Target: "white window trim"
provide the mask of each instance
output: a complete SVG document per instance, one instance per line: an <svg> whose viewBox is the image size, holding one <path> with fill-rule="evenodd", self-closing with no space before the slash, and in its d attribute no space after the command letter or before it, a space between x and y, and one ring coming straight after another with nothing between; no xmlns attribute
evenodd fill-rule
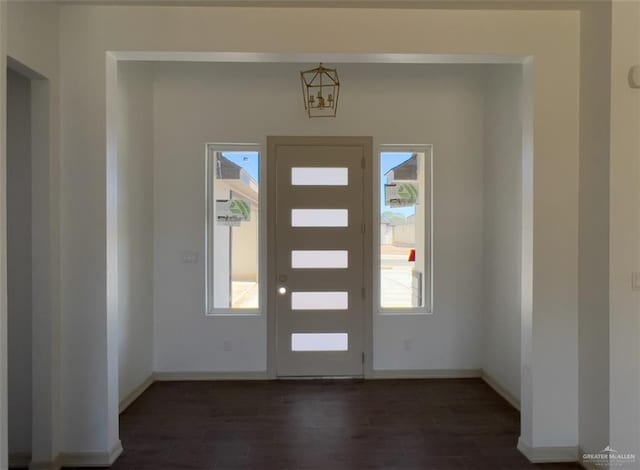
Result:
<svg viewBox="0 0 640 470"><path fill-rule="evenodd" d="M265 279L264 272L265 236L266 224L264 223L266 215L266 195L264 155L260 144L252 143L247 144L233 143L207 143L205 147L205 264L205 315L215 317L236 316L261 316L265 305L263 279ZM257 152L259 156L259 169L260 173L259 188L259 217L258 230L259 234L258 241L258 261L259 308L253 309L214 308L213 252L212 248L214 236L213 226L214 222L214 189L215 167L213 162L214 152Z"/></svg>
<svg viewBox="0 0 640 470"><path fill-rule="evenodd" d="M433 144L380 144L374 156L374 163L375 167L374 176L374 208L373 221L375 229L373 234L374 238L374 248L373 259L377 274L374 278L375 298L375 304L378 315L385 316L420 315L433 315L433 280L434 276L433 237L434 212L433 195ZM427 249L425 255L425 262L427 266L425 284L425 303L423 307L417 308L410 307L406 308L383 308L381 304L381 288L380 227L381 203L381 177L380 172L381 154L390 152L425 153L425 182L427 186L425 205L429 210L429 217L425 217L425 232Z"/></svg>

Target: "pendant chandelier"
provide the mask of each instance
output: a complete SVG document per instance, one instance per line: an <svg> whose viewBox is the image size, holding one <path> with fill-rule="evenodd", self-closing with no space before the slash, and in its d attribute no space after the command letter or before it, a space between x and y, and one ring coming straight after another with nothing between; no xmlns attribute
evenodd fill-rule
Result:
<svg viewBox="0 0 640 470"><path fill-rule="evenodd" d="M300 72L301 81L305 108L309 118L318 117L335 117L337 112L337 108L340 85L336 69L325 68L321 63L316 68Z"/></svg>

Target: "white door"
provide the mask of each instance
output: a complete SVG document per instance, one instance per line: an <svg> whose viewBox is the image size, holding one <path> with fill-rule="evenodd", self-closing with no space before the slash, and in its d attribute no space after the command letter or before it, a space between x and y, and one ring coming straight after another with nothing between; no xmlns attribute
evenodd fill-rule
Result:
<svg viewBox="0 0 640 470"><path fill-rule="evenodd" d="M367 276L364 271L372 252L367 246L365 234L371 218L370 195L371 186L364 169L371 163L372 138L304 138L270 137L268 141L270 211L274 252L270 253L269 262L275 264L270 271L274 277L269 284L275 312L276 371L278 376L362 376L365 341L364 335Z"/></svg>

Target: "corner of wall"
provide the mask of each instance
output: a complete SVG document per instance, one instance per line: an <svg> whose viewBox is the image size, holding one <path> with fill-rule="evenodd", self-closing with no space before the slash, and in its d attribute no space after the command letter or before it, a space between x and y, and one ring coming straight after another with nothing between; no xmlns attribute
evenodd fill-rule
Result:
<svg viewBox="0 0 640 470"><path fill-rule="evenodd" d="M483 373L486 381L515 406L519 406L520 389L521 299L521 246L522 220L521 201L522 142L520 137L522 125L520 101L520 65L495 65L490 67L487 76L485 97L484 142L484 277L484 313Z"/></svg>

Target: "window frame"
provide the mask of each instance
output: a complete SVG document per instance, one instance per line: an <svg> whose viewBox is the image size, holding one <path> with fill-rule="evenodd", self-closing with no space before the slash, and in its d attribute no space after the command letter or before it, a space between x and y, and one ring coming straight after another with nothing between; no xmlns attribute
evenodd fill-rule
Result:
<svg viewBox="0 0 640 470"><path fill-rule="evenodd" d="M379 144L374 157L376 169L374 180L374 222L375 226L374 235L374 262L378 273L374 277L375 295L375 303L378 315L387 316L418 315L433 315L433 219L434 215L433 192L433 144ZM381 235L380 230L382 201L381 187L382 183L381 166L383 153L424 153L424 169L425 195L424 206L429 211L425 219L425 243L426 247L425 254L424 305L420 307L398 307L390 308L382 306L382 289L381 280L382 264L380 251L381 247Z"/></svg>
<svg viewBox="0 0 640 470"><path fill-rule="evenodd" d="M266 200L264 159L261 145L256 143L207 143L205 147L205 262L204 270L205 286L205 316L213 317L232 316L261 316L265 305L264 296L264 258L265 248L264 243L266 226L264 220L266 215L265 204ZM258 308L221 308L215 307L214 280L214 246L215 170L214 156L216 152L254 152L258 154L259 168L259 186L258 201L259 205L258 216L258 271L257 275L258 289Z"/></svg>

